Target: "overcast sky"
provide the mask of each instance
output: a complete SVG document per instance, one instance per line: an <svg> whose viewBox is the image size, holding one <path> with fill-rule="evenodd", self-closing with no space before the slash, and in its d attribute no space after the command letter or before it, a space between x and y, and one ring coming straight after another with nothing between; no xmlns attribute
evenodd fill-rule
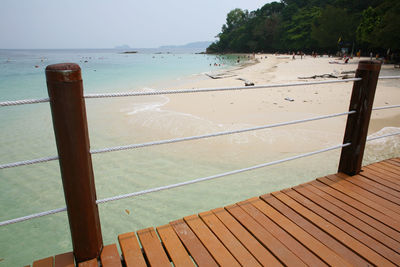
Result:
<svg viewBox="0 0 400 267"><path fill-rule="evenodd" d="M110 48L126 44L133 48L149 48L164 45L179 45L197 41L215 41L214 37L219 33L229 11L236 8L255 10L272 0L63 0L1 0L0 15L0 48L106 48Z"/></svg>

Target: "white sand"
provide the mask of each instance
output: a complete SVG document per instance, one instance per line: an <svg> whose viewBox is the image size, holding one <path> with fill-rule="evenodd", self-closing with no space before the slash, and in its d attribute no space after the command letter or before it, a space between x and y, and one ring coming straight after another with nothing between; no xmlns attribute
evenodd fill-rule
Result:
<svg viewBox="0 0 400 267"><path fill-rule="evenodd" d="M163 109L190 114L221 124L250 124L259 125L327 114L343 112L348 110L351 91L353 83L345 83L307 86L289 87L228 92L219 92L184 95L175 95L170 97L170 101ZM359 59L351 59L349 64L329 64L334 58L318 58L306 57L301 60L299 56L295 60L282 56L268 55L267 60L264 55L257 55L259 63L239 69L228 72L237 76L223 79L207 79L182 85L183 88L200 88L238 86L244 86L244 82L236 78L242 78L255 83L255 85L297 82L301 81L332 80L331 78L321 78L304 80L297 78L325 74L339 74L343 71L356 71ZM374 106L379 106L400 104L400 80L380 80L378 86ZM400 127L400 109L392 109L391 110L374 112L370 132L376 132L384 126L391 126ZM343 128L339 128L336 122L343 122L344 118L340 120L324 121L314 126L329 131L343 132ZM385 75L385 70L393 68L392 64L382 67L381 75ZM293 98L293 102L285 100L286 97Z"/></svg>

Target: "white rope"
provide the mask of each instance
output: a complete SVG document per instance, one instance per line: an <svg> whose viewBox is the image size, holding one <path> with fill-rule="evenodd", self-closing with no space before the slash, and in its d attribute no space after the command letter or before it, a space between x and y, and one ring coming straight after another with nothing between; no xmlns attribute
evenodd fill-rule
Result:
<svg viewBox="0 0 400 267"><path fill-rule="evenodd" d="M303 154L283 159L266 163L260 164L245 168L227 172L219 174L201 178L196 179L184 182L174 184L136 192L112 197L98 200L95 202L98 204L104 203L112 201L119 200L127 198L146 194L165 190L206 181L228 176L245 172L265 167L278 164L297 159L311 156L317 154L348 146L352 143L346 143L323 149Z"/></svg>
<svg viewBox="0 0 400 267"><path fill-rule="evenodd" d="M178 183L174 184L141 191L107 198L97 200L96 203L99 204L108 202L127 198L170 189L183 186L192 184L204 181L211 180L227 176L249 171L269 166L278 164L297 159L310 156L321 153L344 147L348 146L351 144L347 143L303 154L279 160L257 165L245 168L227 172L211 176L196 179L185 182ZM0 222L0 226L4 226L10 224L20 222L27 220L61 212L66 211L66 207L61 208L39 213L34 214L18 218Z"/></svg>
<svg viewBox="0 0 400 267"><path fill-rule="evenodd" d="M237 130L220 132L209 134L195 136L172 139L158 141L150 142L139 144L135 144L120 146L101 149L91 150L91 154L103 153L108 152L125 150L134 149L152 146L159 145L175 143L179 142L195 140L214 137L234 134L271 128L301 123L319 120L331 118L356 113L356 111L350 111L348 112L338 113L334 114L321 116L305 119L279 123L266 125L262 126L248 128Z"/></svg>
<svg viewBox="0 0 400 267"><path fill-rule="evenodd" d="M190 89L174 90L161 90L149 92L130 92L110 93L88 94L83 97L88 98L105 98L116 97L139 96L164 95L171 94L195 93L206 92L225 91L244 90L248 90L266 88L289 87L295 86L312 85L324 84L339 83L355 81L359 81L363 79L359 78L351 78L347 79L326 81L299 82L298 83L275 84L252 86L233 87L213 88ZM42 99L28 99L24 100L8 101L0 102L0 107L4 106L8 106L29 104L49 102L49 98L44 98ZM399 79L400 76L380 76L379 79Z"/></svg>
<svg viewBox="0 0 400 267"><path fill-rule="evenodd" d="M305 119L279 123L261 126L237 130L220 132L209 134L187 137L173 139L163 140L138 144L134 144L93 150L90 151L91 154L95 154L102 153L125 150L141 148L158 145L168 144L186 141L196 140L201 139L234 134L247 132L252 131L283 126L313 121L331 118L351 114L356 113L356 111L350 111L346 112L333 114L321 116ZM36 159L17 162L4 164L0 165L0 169L22 166L45 162L59 159L56 155L52 157L49 157Z"/></svg>
<svg viewBox="0 0 400 267"><path fill-rule="evenodd" d="M38 159L28 160L16 162L3 164L0 165L0 169L10 168L15 167L21 166L34 164L51 161L59 159L58 158L58 156L54 156L50 157L40 158Z"/></svg>
<svg viewBox="0 0 400 267"><path fill-rule="evenodd" d="M379 76L378 79L400 79L400 76Z"/></svg>
<svg viewBox="0 0 400 267"><path fill-rule="evenodd" d="M51 100L48 98L44 98L42 99L28 99L24 100L8 101L0 102L0 106L8 106L19 105L30 104L41 103L48 102Z"/></svg>
<svg viewBox="0 0 400 267"><path fill-rule="evenodd" d="M24 221L40 217L66 211L68 209L65 207L63 208L55 209L47 211L29 215L13 219L0 222L0 226L4 226L7 225Z"/></svg>
<svg viewBox="0 0 400 267"><path fill-rule="evenodd" d="M131 92L109 93L91 94L85 95L85 98L100 98L115 97L138 96L165 95L172 94L195 93L207 92L224 91L247 90L259 89L264 88L289 87L294 86L313 85L322 84L341 83L345 82L358 81L363 80L360 78L352 78L348 79L327 81L297 82L299 83L274 84L264 85L250 86L234 87L212 88L189 89L175 90L162 90L146 92Z"/></svg>
<svg viewBox="0 0 400 267"><path fill-rule="evenodd" d="M161 90L149 92L130 92L110 93L88 94L83 97L87 98L105 98L116 97L139 96L164 95L171 94L196 93L205 92L225 91L244 90L248 90L266 88L286 87L295 86L309 85L326 84L348 82L361 80L361 78L352 78L348 79L327 81L300 82L296 83L278 84L266 85L250 86L236 87L214 88L189 89L175 90ZM0 107L4 106L8 106L39 103L50 102L49 98L45 98L43 99L32 99L0 102Z"/></svg>
<svg viewBox="0 0 400 267"><path fill-rule="evenodd" d="M376 107L371 110L380 110L387 109L396 108L400 108L400 105L390 105L392 106L388 106Z"/></svg>
<svg viewBox="0 0 400 267"><path fill-rule="evenodd" d="M369 137L368 136L367 141L371 141L379 139L393 136L398 135L400 135L400 132L396 132L398 133L394 133L386 134L381 136L373 137Z"/></svg>

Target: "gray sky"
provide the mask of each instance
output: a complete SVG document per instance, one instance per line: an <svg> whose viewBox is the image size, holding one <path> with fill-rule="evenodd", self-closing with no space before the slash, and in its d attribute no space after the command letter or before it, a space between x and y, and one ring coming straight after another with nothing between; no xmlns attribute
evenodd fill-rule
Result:
<svg viewBox="0 0 400 267"><path fill-rule="evenodd" d="M0 17L0 48L112 48L116 46L126 44L134 48L157 47L163 45L179 45L197 41L214 41L214 36L218 34L226 19L226 14L231 10L237 7L251 11L261 7L272 0L152 0L66 0L1 0Z"/></svg>

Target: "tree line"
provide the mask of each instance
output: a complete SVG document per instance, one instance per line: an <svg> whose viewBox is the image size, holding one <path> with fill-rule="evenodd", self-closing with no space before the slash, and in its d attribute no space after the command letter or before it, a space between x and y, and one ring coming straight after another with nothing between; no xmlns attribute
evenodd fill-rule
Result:
<svg viewBox="0 0 400 267"><path fill-rule="evenodd" d="M218 39L207 48L207 53L264 52L280 52L295 51L327 53L335 53L340 49L344 47L355 52L361 50L362 54L367 55L371 52L381 54L400 50L400 0L280 0L282 1L269 3L254 11L235 9L227 13L226 22L222 27L221 32L217 35Z"/></svg>

